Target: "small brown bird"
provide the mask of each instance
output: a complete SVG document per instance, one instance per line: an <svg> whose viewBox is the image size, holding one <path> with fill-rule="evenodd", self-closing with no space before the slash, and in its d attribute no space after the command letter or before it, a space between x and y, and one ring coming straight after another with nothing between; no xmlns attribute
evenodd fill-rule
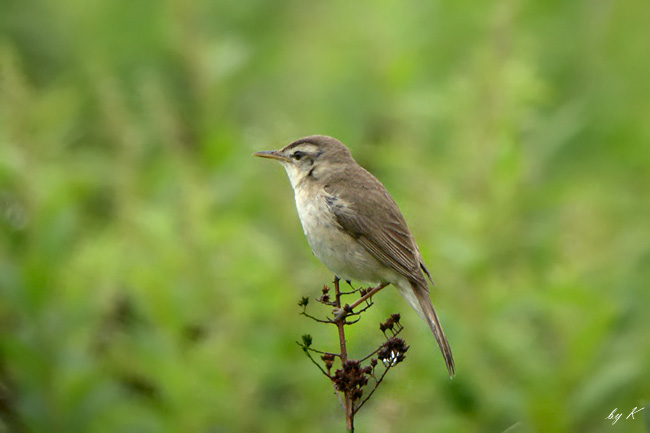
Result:
<svg viewBox="0 0 650 433"><path fill-rule="evenodd" d="M389 284L393 284L412 307L429 326L440 348L450 376L454 376L455 366L451 350L429 297L426 276L431 280L430 274L423 262L418 248L397 205L381 183L370 173L355 162L346 146L332 137L316 135L298 139L280 150L255 152L255 156L278 160L284 166L294 191L297 210L305 235L314 254L323 264L339 278L378 284L369 295L373 295Z"/></svg>

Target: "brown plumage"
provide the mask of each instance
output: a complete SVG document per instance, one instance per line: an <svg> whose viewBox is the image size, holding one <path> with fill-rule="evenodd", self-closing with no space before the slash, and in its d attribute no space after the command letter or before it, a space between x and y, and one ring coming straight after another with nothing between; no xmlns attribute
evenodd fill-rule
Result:
<svg viewBox="0 0 650 433"><path fill-rule="evenodd" d="M345 188L336 185L343 185L334 179L327 179L331 182L325 185L325 189L333 198L331 207L341 228L353 237L378 261L394 270L407 279L419 305L412 306L428 324L441 351L450 375L453 376L455 372L455 365L451 349L440 324L436 313L428 294L428 285L423 272L431 280L429 272L422 260L419 250L397 205L381 183L370 173L355 163L353 167L347 169L345 173L337 173L360 181L345 184ZM346 202L346 206L337 206L338 201ZM376 218L377 214L382 214L385 218ZM363 205L359 205L359 200L363 200ZM367 188L368 183L373 188Z"/></svg>
<svg viewBox="0 0 650 433"><path fill-rule="evenodd" d="M279 160L285 167L295 193L296 205L305 234L314 254L326 266L340 278L377 283L392 283L400 293L427 323L433 334L441 351L450 376L454 376L455 366L451 350L429 297L425 275L431 279L417 246L397 205L381 183L370 173L356 163L347 148L336 139L324 136L308 136L295 141L279 151L259 152L255 155Z"/></svg>

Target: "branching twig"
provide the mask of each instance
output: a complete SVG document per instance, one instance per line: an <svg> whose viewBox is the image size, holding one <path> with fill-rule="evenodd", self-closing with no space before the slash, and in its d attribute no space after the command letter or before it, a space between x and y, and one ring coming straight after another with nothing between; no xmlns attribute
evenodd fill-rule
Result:
<svg viewBox="0 0 650 433"><path fill-rule="evenodd" d="M323 355L330 355L335 357L339 357L341 356L337 353L333 353L324 351L322 351L309 347L308 349L309 351ZM297 343L301 346L303 345L298 342Z"/></svg>
<svg viewBox="0 0 650 433"><path fill-rule="evenodd" d="M313 358L309 352L309 348L305 347L302 343L296 342L297 344L303 348L303 350L313 364L315 364L324 375L330 379L331 379L331 377Z"/></svg>
<svg viewBox="0 0 650 433"><path fill-rule="evenodd" d="M330 296L330 287L323 286L321 296L315 300L324 305L334 307L333 318L319 318L306 312L309 298L302 298L298 305L302 307L301 314L319 323L334 324L337 328L340 353L334 353L311 348L312 339L310 335L304 335L302 343L296 342L303 350L308 357L331 382L338 400L345 413L346 427L349 432L354 432L354 416L375 392L390 369L403 360L408 349L404 341L396 337L402 330L399 314L393 314L383 323L379 327L386 340L380 347L358 360L349 359L344 327L359 322L361 315L374 305L370 297L383 288L385 284L372 288L361 288L346 292L340 291L339 278L334 279L334 296ZM342 296L361 293L361 298L351 305L341 303ZM379 359L383 363L383 372L377 378L376 371ZM324 367L312 356L312 352L320 354ZM369 383L370 377L373 382L367 395L363 398L365 388ZM332 372L337 359L341 367ZM345 320L353 316L355 320ZM370 362L368 366L362 366L366 362ZM364 301L366 306L359 306ZM361 307L355 311L356 306Z"/></svg>
<svg viewBox="0 0 650 433"><path fill-rule="evenodd" d="M325 323L336 324L335 321L334 321L330 319L320 319L307 313L304 311L300 313L300 314L309 318L317 322L321 323Z"/></svg>
<svg viewBox="0 0 650 433"><path fill-rule="evenodd" d="M374 393L378 387L381 383L388 372L392 367L392 366L388 365L390 366L386 367L379 379L375 378L373 373L373 378L375 379L376 383L372 390L370 392L366 397L366 398L361 401L355 410L355 413L367 402Z"/></svg>
<svg viewBox="0 0 650 433"><path fill-rule="evenodd" d="M346 314L348 315L346 316L358 316L369 309L371 307L375 304L374 303L370 301L366 306L360 309L355 312L354 311Z"/></svg>

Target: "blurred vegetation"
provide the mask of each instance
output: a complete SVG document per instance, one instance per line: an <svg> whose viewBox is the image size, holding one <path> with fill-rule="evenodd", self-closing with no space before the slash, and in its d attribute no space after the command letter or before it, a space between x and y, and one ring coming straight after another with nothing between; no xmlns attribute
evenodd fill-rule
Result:
<svg viewBox="0 0 650 433"><path fill-rule="evenodd" d="M301 232L288 182L279 166L249 157L253 151L280 147L301 136L318 133L340 137L360 163L377 175L400 204L436 281L432 294L456 357L458 377L450 381L430 334L394 291L385 292L351 336L352 351L376 344L376 324L389 313L402 312L409 355L357 420L358 431L383 432L570 432L650 431L650 409L626 421L627 412L650 401L650 60L648 56L650 8L645 0L616 1L376 2L152 1L1 0L0 11L0 432L326 432L343 430L342 415L330 388L294 343L307 332L321 348L336 345L334 333L299 317L298 298L315 295L333 277L313 258ZM605 418L615 407L625 415L614 426Z"/></svg>

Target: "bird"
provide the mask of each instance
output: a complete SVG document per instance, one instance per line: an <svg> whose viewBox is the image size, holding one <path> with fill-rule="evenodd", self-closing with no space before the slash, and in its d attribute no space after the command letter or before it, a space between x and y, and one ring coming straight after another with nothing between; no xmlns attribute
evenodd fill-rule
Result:
<svg viewBox="0 0 650 433"><path fill-rule="evenodd" d="M430 298L427 278L433 284L430 273L424 263L418 247L397 204L379 180L355 161L347 147L337 139L322 135L312 135L295 140L281 149L255 152L254 156L276 160L284 167L294 192L296 207L304 233L314 255L339 279L377 284L365 297L373 296L389 284L393 285L407 302L428 325L440 349L450 377L455 375L455 364L451 349Z"/></svg>

